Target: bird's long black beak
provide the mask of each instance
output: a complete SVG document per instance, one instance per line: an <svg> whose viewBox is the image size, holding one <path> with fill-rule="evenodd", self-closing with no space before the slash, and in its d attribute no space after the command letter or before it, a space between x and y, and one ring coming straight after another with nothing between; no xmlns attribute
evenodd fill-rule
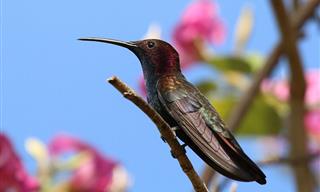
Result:
<svg viewBox="0 0 320 192"><path fill-rule="evenodd" d="M106 38L98 38L94 37L90 37L88 38L80 38L77 40L88 41L93 41L107 43L116 45L124 47L129 49L133 51L136 50L134 49L139 47L133 42L129 42L118 40Z"/></svg>

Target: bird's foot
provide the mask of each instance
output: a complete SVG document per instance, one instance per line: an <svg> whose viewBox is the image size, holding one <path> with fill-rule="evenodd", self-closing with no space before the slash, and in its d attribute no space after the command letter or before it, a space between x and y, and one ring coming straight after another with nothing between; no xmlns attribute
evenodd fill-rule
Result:
<svg viewBox="0 0 320 192"><path fill-rule="evenodd" d="M174 126L176 127L171 127L171 130L175 138L176 138L176 131L180 128L178 127ZM161 138L163 141L164 142L166 143L166 140L162 135Z"/></svg>
<svg viewBox="0 0 320 192"><path fill-rule="evenodd" d="M185 143L181 145L183 153L186 154L186 149L185 149L187 145L187 143L186 145ZM176 159L177 158L175 154L174 154L172 150L169 152L171 152L171 156Z"/></svg>

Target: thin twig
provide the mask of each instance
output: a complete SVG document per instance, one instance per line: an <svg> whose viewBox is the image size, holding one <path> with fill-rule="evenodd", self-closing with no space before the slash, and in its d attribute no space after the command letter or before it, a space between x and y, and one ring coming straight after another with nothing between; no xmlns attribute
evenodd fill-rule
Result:
<svg viewBox="0 0 320 192"><path fill-rule="evenodd" d="M252 84L246 92L240 99L237 105L233 109L229 118L227 124L231 131L236 131L241 121L244 117L248 111L255 97L259 91L260 85L263 79L268 76L277 64L279 59L283 52L282 41L276 45L271 53L267 58L268 58L262 68L254 77ZM292 18L291 21L293 26L296 31L300 30L309 18L311 18L316 9L320 2L320 0L310 0L304 5L299 7L299 9L296 14L292 14ZM202 173L202 178L206 185L210 186L212 178L213 178L215 173L213 169L206 165Z"/></svg>
<svg viewBox="0 0 320 192"><path fill-rule="evenodd" d="M198 192L208 192L207 188L201 180L199 176L194 169L183 148L179 143L175 136L171 130L170 127L163 119L144 99L139 96L129 87L119 79L114 76L107 80L111 84L120 92L121 92L124 97L134 103L138 107L154 122L163 138L164 138L166 142L169 146L173 155L178 161L181 167L184 172L188 177L192 184L195 191Z"/></svg>

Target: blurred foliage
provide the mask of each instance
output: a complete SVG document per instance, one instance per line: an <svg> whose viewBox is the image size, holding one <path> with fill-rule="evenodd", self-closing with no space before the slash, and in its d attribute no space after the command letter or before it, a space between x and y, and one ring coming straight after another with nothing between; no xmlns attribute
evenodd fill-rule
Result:
<svg viewBox="0 0 320 192"><path fill-rule="evenodd" d="M237 71L245 73L251 73L252 71L252 69L248 61L242 57L236 56L218 56L218 55L209 59L207 62L209 65L222 72L231 71Z"/></svg>
<svg viewBox="0 0 320 192"><path fill-rule="evenodd" d="M257 53L253 53L255 54L251 54L243 56L226 55L224 56L216 55L210 58L204 59L206 60L205 62L207 63L215 69L221 71L219 72L235 71L243 73L251 74L257 71L261 67L264 60L262 56Z"/></svg>
<svg viewBox="0 0 320 192"><path fill-rule="evenodd" d="M264 97L267 103L274 108L281 117L285 117L287 114L289 110L289 107L287 102L281 101L278 99L273 95L269 93L264 93Z"/></svg>
<svg viewBox="0 0 320 192"><path fill-rule="evenodd" d="M247 89L254 75L261 67L264 61L264 57L257 53L252 54L231 55L208 55L205 59L205 64L207 64L220 73L221 79L214 83L206 81L201 82L197 85L201 92L210 98L213 105L217 108L223 119L227 119L237 102ZM270 96L266 94L261 96L261 94L256 97L250 109L241 124L238 130L238 133L244 135L257 135L261 136L278 134L282 126L282 122L281 115L284 110L284 105L278 103ZM210 94L214 91L214 95ZM249 35L249 32L245 33ZM246 41L240 41L243 43ZM243 45L239 47L245 47Z"/></svg>
<svg viewBox="0 0 320 192"><path fill-rule="evenodd" d="M219 73L221 78L216 83L205 81L199 83L198 87L202 93L209 97L212 103L217 109L224 119L226 120L242 95L244 94L257 71L261 68L264 61L264 57L258 53L252 53L248 54L245 49L246 45L248 42L254 25L253 12L249 7L244 7L238 19L237 25L234 32L234 52L227 55L212 54L204 49L203 49L206 53L203 58L203 63L210 66ZM259 95L254 101L248 113L238 129L238 133L244 135L273 135L279 133L280 129L282 126L282 122L279 111L283 111L283 106L276 103L271 98L266 95Z"/></svg>
<svg viewBox="0 0 320 192"><path fill-rule="evenodd" d="M253 11L250 7L246 6L244 7L243 7L237 21L235 29L234 38L235 42L234 43L234 51L237 55L242 54L249 39L252 32L254 21L254 16Z"/></svg>
<svg viewBox="0 0 320 192"><path fill-rule="evenodd" d="M248 55L246 55L245 59L248 63L249 64L252 71L253 72L257 72L262 66L265 60L264 56L260 55L262 54L256 53L252 53Z"/></svg>
<svg viewBox="0 0 320 192"><path fill-rule="evenodd" d="M204 94L206 95L213 91L217 89L217 85L211 80L205 80L201 81L201 82L197 84L197 88Z"/></svg>
<svg viewBox="0 0 320 192"><path fill-rule="evenodd" d="M244 135L271 135L279 133L282 125L281 117L278 114L274 107L267 102L264 96L259 95L254 101L252 106L245 117L239 128L237 133ZM211 99L212 104L216 107L217 110L221 115L223 119L227 119L233 107L237 104L238 98L229 96L222 99Z"/></svg>
<svg viewBox="0 0 320 192"><path fill-rule="evenodd" d="M223 119L227 119L237 102L247 89L254 75L261 67L264 61L264 57L257 53L252 54L231 55L208 55L204 59L204 64L211 66L213 70L217 70L222 77L216 82L205 80L197 84L200 91L209 97L212 103L217 109L222 116ZM284 110L284 105L278 103L269 95L260 95L254 99L253 104L241 124L238 130L238 133L244 135L257 135L261 136L278 134L282 126L282 122L281 115ZM249 32L245 33L249 35ZM243 45L239 47L245 47Z"/></svg>

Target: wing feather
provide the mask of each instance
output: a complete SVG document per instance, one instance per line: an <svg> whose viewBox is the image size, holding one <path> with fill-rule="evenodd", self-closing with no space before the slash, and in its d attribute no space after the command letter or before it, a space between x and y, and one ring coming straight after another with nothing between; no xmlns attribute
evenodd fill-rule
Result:
<svg viewBox="0 0 320 192"><path fill-rule="evenodd" d="M181 77L172 76L164 79L160 79L157 84L158 97L162 105L182 129L185 134L191 139L196 146L195 148L200 149L202 152L194 151L202 154L198 156L205 156L203 159L211 166L213 166L221 173L237 180L248 181L256 180L255 175L243 169L243 162L239 163L238 161L244 160L254 172L258 170L259 174L263 174L260 170L244 153L240 146L230 132L226 129L223 122L216 111L202 94L191 84Z"/></svg>

